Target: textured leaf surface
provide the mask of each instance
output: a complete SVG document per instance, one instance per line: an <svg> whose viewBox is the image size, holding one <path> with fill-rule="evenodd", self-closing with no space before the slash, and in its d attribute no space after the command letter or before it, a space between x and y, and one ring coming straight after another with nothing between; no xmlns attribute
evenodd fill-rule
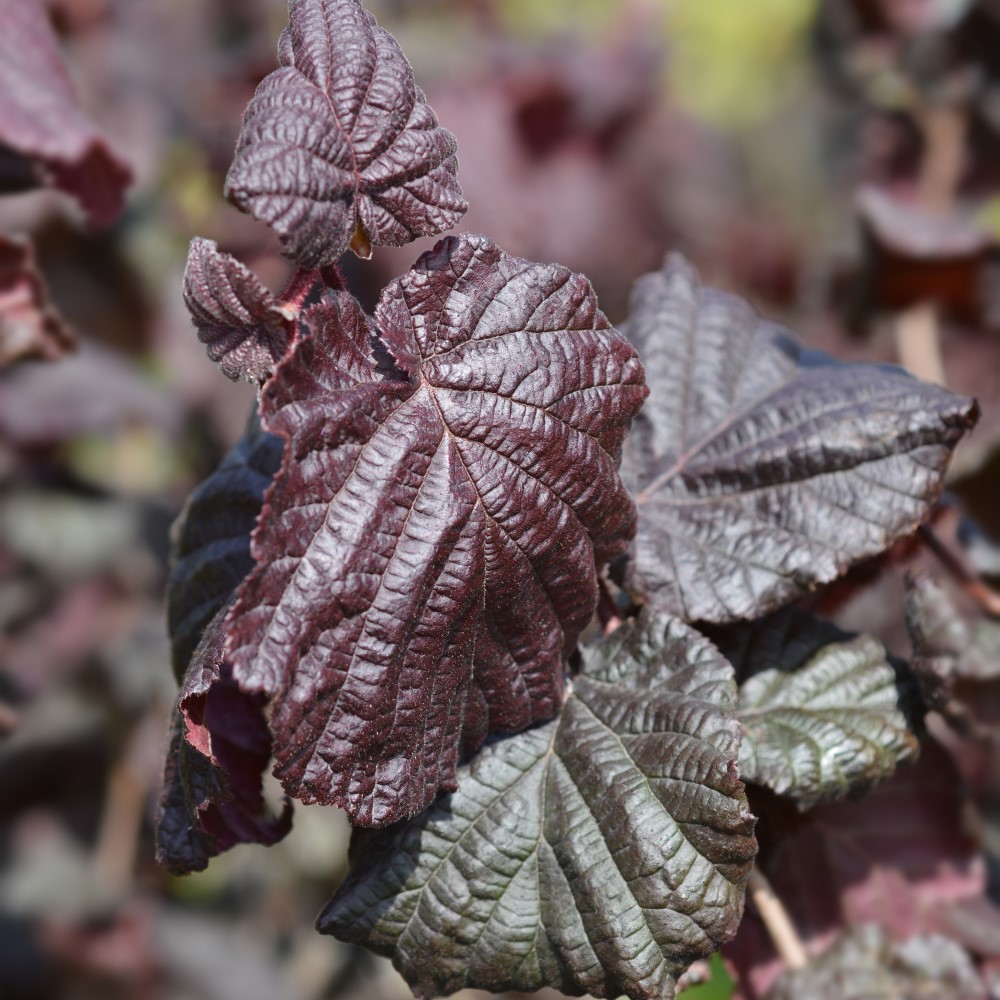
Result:
<svg viewBox="0 0 1000 1000"><path fill-rule="evenodd" d="M75 337L51 305L42 279L35 265L33 250L28 243L0 236L0 369L16 360L33 359L56 360L75 347Z"/></svg>
<svg viewBox="0 0 1000 1000"><path fill-rule="evenodd" d="M211 857L241 842L274 844L286 835L291 826L291 802L278 817L270 816L262 795L261 778L270 758L271 740L264 715L265 698L242 692L233 680L228 665L223 662L224 633L221 628L221 609L199 644L184 679L172 721L161 796L156 818L157 860L177 875L203 869Z"/></svg>
<svg viewBox="0 0 1000 1000"><path fill-rule="evenodd" d="M285 352L289 339L290 322L277 301L249 269L230 255L218 251L216 244L208 239L194 238L190 246L183 282L184 299L198 332L198 337L207 347L208 355L230 379L263 382Z"/></svg>
<svg viewBox="0 0 1000 1000"><path fill-rule="evenodd" d="M652 396L630 436L630 469L640 517L630 580L635 591L687 620L729 621L765 613L841 573L853 562L875 554L916 527L939 492L950 451L975 418L975 404L888 367L840 363L796 345L781 329L760 319L745 300L701 287L693 268L679 256L670 257L662 270L639 279L627 331L645 363Z"/></svg>
<svg viewBox="0 0 1000 1000"><path fill-rule="evenodd" d="M646 392L636 354L599 311L589 282L565 269L512 258L482 236L443 241L410 272L385 288L372 325L348 295L335 296L303 315L309 331L266 385L261 403L265 426L287 439L286 456L252 541L257 568L240 589L230 622L234 666L241 685L271 695L278 776L294 797L343 805L355 823L377 826L419 812L444 787L452 788L460 746L475 748L489 731L517 731L558 712L566 658L597 605L596 567L623 552L634 529L634 508L616 473L622 439Z"/></svg>
<svg viewBox="0 0 1000 1000"><path fill-rule="evenodd" d="M246 433L223 460L218 469L193 491L173 529L171 570L167 590L167 618L175 677L181 682L204 629L254 565L250 552L250 535L263 501L264 493L280 463L282 443L279 438L261 431L255 416Z"/></svg>
<svg viewBox="0 0 1000 1000"><path fill-rule="evenodd" d="M671 998L676 977L734 933L742 911L743 886L755 853L753 826L736 766L739 739L731 668L698 633L663 615L623 628L586 657L586 674L576 677L559 719L521 734L492 742L461 770L457 791L411 822L382 831L354 831L349 877L319 919L319 929L389 956L420 996L447 994L467 986L497 991L552 986L575 995Z"/></svg>
<svg viewBox="0 0 1000 1000"><path fill-rule="evenodd" d="M740 685L737 711L744 730L739 762L744 779L768 786L775 792L792 797L803 810L825 800L862 792L892 774L898 762L914 757L920 745L909 720L915 689L906 685L907 675L898 676L883 646L870 636L851 636L807 613L788 609L757 622L708 630L708 634L734 666Z"/></svg>
<svg viewBox="0 0 1000 1000"><path fill-rule="evenodd" d="M986 1000L987 993L971 959L961 946L941 935L915 937L903 943L894 943L877 924L855 927L842 936L831 949L802 969L786 972L768 995L768 1000L893 1000L905 998L925 1000Z"/></svg>
<svg viewBox="0 0 1000 1000"><path fill-rule="evenodd" d="M124 191L131 179L131 169L111 148L106 139L80 111L72 84L63 64L54 32L40 0L0 0L0 150L4 176L12 177L15 189L51 183L77 198L95 222L105 224L114 220L121 211ZM34 185L28 179L33 174Z"/></svg>
<svg viewBox="0 0 1000 1000"><path fill-rule="evenodd" d="M227 197L243 210L269 224L280 236L286 254L308 268L333 263L352 243L366 256L372 244L403 245L419 236L436 235L454 226L467 209L456 178L455 137L441 126L413 81L412 70L395 40L355 0L289 0L290 19L279 43L279 68L263 80L248 107L226 185Z"/></svg>

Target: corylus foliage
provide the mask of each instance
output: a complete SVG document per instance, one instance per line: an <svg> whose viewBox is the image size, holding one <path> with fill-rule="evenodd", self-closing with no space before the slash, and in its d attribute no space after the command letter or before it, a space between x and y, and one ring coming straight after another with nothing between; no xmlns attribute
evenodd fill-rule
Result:
<svg viewBox="0 0 1000 1000"><path fill-rule="evenodd" d="M420 236L440 234L455 225L467 209L457 179L456 143L453 135L441 126L413 79L411 68L394 38L355 0L289 0L289 23L279 41L279 68L263 80L248 107L226 184L226 194L236 206L270 225L280 237L286 254L306 268L334 263L350 245L363 256L370 256L372 244L402 245Z"/></svg>
<svg viewBox="0 0 1000 1000"><path fill-rule="evenodd" d="M474 749L490 731L516 731L553 716L559 707L566 661L598 603L596 568L623 553L634 530L634 508L616 473L622 439L646 392L636 353L603 317L588 281L560 267L511 258L482 236L445 240L384 291L373 322L343 293L306 312L308 330L265 389L260 404L265 427L287 439L285 458L252 540L256 569L241 586L227 626L236 677L244 687L270 696L278 775L289 792L304 800L342 804L355 823L380 826L423 810L442 787L452 789L460 748Z"/></svg>

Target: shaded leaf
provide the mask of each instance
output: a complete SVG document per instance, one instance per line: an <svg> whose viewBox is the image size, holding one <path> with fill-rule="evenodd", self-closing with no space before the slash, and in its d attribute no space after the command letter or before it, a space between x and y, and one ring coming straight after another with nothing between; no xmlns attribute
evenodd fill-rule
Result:
<svg viewBox="0 0 1000 1000"><path fill-rule="evenodd" d="M452 789L459 748L474 749L489 731L517 731L558 712L566 658L597 605L596 567L623 553L634 528L634 508L616 473L622 439L646 392L636 354L603 316L587 280L555 265L544 266L508 256L482 236L443 241L408 273L385 288L372 325L349 296L335 297L305 312L309 335L296 345L264 389L261 405L265 426L288 440L285 459L253 537L254 572L241 587L229 623L235 672L242 686L271 695L278 775L291 795L345 807L355 824L382 825L423 810L442 787Z"/></svg>
<svg viewBox="0 0 1000 1000"><path fill-rule="evenodd" d="M172 721L161 796L156 816L157 860L177 875L203 869L209 858L239 843L253 842L271 845L282 839L291 827L291 803L287 801L281 816L270 816L262 795L261 778L270 758L271 740L264 715L265 698L240 691L222 658L225 636L220 624L225 613L221 609L206 631L185 675Z"/></svg>
<svg viewBox="0 0 1000 1000"><path fill-rule="evenodd" d="M802 810L820 802L862 792L892 774L897 764L916 755L919 744L910 722L915 691L907 688L908 676L894 668L884 647L870 636L852 636L807 613L788 609L756 622L705 631L734 666L740 686L737 713L744 730L739 759L743 777L792 798Z"/></svg>
<svg viewBox="0 0 1000 1000"><path fill-rule="evenodd" d="M319 929L389 956L420 997L444 994L466 987L531 991L548 985L574 995L671 998L678 975L734 933L742 912L743 887L755 853L753 825L736 767L739 740L731 668L698 633L664 615L647 616L586 653L586 674L576 677L558 719L518 735L494 741L460 770L458 790L412 821L383 831L354 831L350 875L319 919Z"/></svg>
<svg viewBox="0 0 1000 1000"><path fill-rule="evenodd" d="M221 607L228 602L235 589L254 566L250 551L250 535L263 501L264 493L280 463L282 443L276 436L262 432L255 414L247 431L223 460L218 469L193 491L173 528L171 569L167 589L167 624L171 639L174 673L180 683L205 628Z"/></svg>
<svg viewBox="0 0 1000 1000"><path fill-rule="evenodd" d="M0 368L16 360L29 359L56 360L75 347L75 337L49 302L47 291L35 264L34 253L29 243L0 236Z"/></svg>
<svg viewBox="0 0 1000 1000"><path fill-rule="evenodd" d="M914 937L903 943L892 942L878 925L869 924L853 928L847 932L826 952L803 969L786 971L768 994L768 1000L896 1000L900 998L920 998L924 1000L986 1000L986 990L968 954L955 942L940 935Z"/></svg>
<svg viewBox="0 0 1000 1000"><path fill-rule="evenodd" d="M121 211L124 191L132 177L130 168L113 150L106 139L80 111L72 84L63 64L56 37L42 4L36 0L0 0L0 148L4 178L9 178L13 189L22 190L29 186L29 176L34 174L34 186L50 183L77 198L96 224L110 224Z"/></svg>
<svg viewBox="0 0 1000 1000"><path fill-rule="evenodd" d="M198 332L199 340L206 345L209 356L231 380L245 379L250 382L263 382L284 354L288 343L291 320L274 297L248 268L228 254L218 251L216 244L208 239L196 238L191 241L183 282L184 299Z"/></svg>
<svg viewBox="0 0 1000 1000"><path fill-rule="evenodd" d="M918 525L939 493L950 452L975 419L975 402L919 382L894 367L841 363L797 345L781 328L760 319L744 299L701 287L692 266L674 254L662 270L639 279L626 331L644 359L653 393L630 438L632 479L640 518L629 583L640 595L688 620L725 622L768 612L821 583L831 581L855 561L876 554Z"/></svg>
<svg viewBox="0 0 1000 1000"><path fill-rule="evenodd" d="M394 38L355 0L289 0L289 23L279 40L279 68L263 80L248 107L226 184L226 196L242 210L270 225L280 237L286 254L310 269L332 263L351 246L368 257L371 244L403 245L419 236L437 235L455 225L467 209L456 177L455 138L440 125L413 80L412 71Z"/></svg>

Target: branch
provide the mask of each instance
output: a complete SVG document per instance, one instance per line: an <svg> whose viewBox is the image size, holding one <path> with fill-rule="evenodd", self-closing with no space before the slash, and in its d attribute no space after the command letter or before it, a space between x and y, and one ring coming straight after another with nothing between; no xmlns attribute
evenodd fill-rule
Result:
<svg viewBox="0 0 1000 1000"><path fill-rule="evenodd" d="M791 970L802 968L808 964L809 958L802 940L793 925L784 906L774 892L769 882L756 865L751 871L747 884L748 891L765 926L779 956L786 967Z"/></svg>
<svg viewBox="0 0 1000 1000"><path fill-rule="evenodd" d="M924 524L918 529L920 538L956 582L961 585L968 595L982 607L990 616L1000 616L1000 595L987 585L949 548L940 540L930 525Z"/></svg>

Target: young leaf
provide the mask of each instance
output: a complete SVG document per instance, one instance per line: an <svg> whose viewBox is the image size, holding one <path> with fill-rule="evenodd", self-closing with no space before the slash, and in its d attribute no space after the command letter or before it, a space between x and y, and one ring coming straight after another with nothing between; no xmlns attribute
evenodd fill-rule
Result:
<svg viewBox="0 0 1000 1000"><path fill-rule="evenodd" d="M224 459L216 471L199 485L189 497L173 531L170 574L167 589L167 618L175 677L181 682L204 630L221 607L228 602L234 590L254 566L250 551L250 535L263 501L264 493L280 463L282 440L261 430L255 414L246 432Z"/></svg>
<svg viewBox="0 0 1000 1000"><path fill-rule="evenodd" d="M289 320L274 297L248 268L231 256L219 251L215 243L206 239L196 238L191 241L183 282L184 299L198 332L199 340L206 345L209 356L231 380L245 379L250 382L263 382L286 351L289 338Z"/></svg>
<svg viewBox="0 0 1000 1000"><path fill-rule="evenodd" d="M767 613L820 583L831 581L855 561L876 554L918 525L940 491L950 451L976 418L975 403L886 366L841 363L796 345L781 329L760 319L749 304L734 296L702 288L691 265L674 254L661 270L639 280L626 330L648 367L652 396L629 439L639 523L629 585L642 596L688 620L724 622Z"/></svg>
<svg viewBox="0 0 1000 1000"><path fill-rule="evenodd" d="M383 825L423 810L442 787L453 788L459 747L474 748L490 730L516 731L555 714L561 701L565 660L597 605L596 567L624 552L634 528L634 508L616 473L622 439L645 394L641 364L624 338L608 324L586 279L555 265L544 266L508 256L483 236L445 240L383 291L374 326L346 294L304 314L311 334L298 343L263 390L264 425L288 440L283 464L253 537L254 571L241 587L229 623L233 663L241 685L271 695L278 777L295 797L345 806L355 824ZM373 359L389 354L389 368Z"/></svg>
<svg viewBox="0 0 1000 1000"><path fill-rule="evenodd" d="M572 995L672 998L675 980L696 958L705 957L735 932L742 912L743 889L757 846L736 763L739 739L731 669L706 640L675 620L654 613L622 629L587 655L587 674L576 677L559 718L539 728L493 742L460 770L458 790L412 821L380 832L354 831L350 874L317 922L320 930L389 956L420 997L447 994L463 988L533 991L549 985Z"/></svg>
<svg viewBox="0 0 1000 1000"><path fill-rule="evenodd" d="M79 110L74 89L61 58L56 37L41 0L0 0L0 157L3 177L10 179L15 190L51 183L77 198L96 224L110 224L121 211L124 190L131 181L131 169L111 148L106 139Z"/></svg>
<svg viewBox="0 0 1000 1000"><path fill-rule="evenodd" d="M305 267L316 268L336 261L349 245L369 257L371 244L403 245L419 236L438 235L455 225L467 209L456 176L455 137L441 126L413 81L412 70L394 38L355 0L289 0L289 23L279 40L279 68L263 80L248 107L226 184L226 196L240 209L270 225L280 237L286 254Z"/></svg>
<svg viewBox="0 0 1000 1000"><path fill-rule="evenodd" d="M800 809L808 809L820 802L862 792L892 774L897 764L916 755L919 744L904 709L915 694L897 674L884 647L870 636L849 636L828 623L797 610L785 610L757 622L705 631L734 666L740 686L737 713L743 727L740 760L742 777L793 798Z"/></svg>
<svg viewBox="0 0 1000 1000"><path fill-rule="evenodd" d="M902 943L893 942L879 925L868 924L851 928L824 954L803 968L786 972L768 994L767 1000L868 1000L876 998L918 998L926 1000L986 1000L988 993L970 957L959 944L939 934L914 937Z"/></svg>
<svg viewBox="0 0 1000 1000"><path fill-rule="evenodd" d="M270 759L271 741L263 711L266 699L240 691L223 659L224 633L221 627L222 609L207 629L188 667L173 718L160 801L156 817L157 860L177 875L203 869L211 857L239 843L252 842L270 845L282 839L291 827L291 802L277 818L268 813L261 791L261 777Z"/></svg>

